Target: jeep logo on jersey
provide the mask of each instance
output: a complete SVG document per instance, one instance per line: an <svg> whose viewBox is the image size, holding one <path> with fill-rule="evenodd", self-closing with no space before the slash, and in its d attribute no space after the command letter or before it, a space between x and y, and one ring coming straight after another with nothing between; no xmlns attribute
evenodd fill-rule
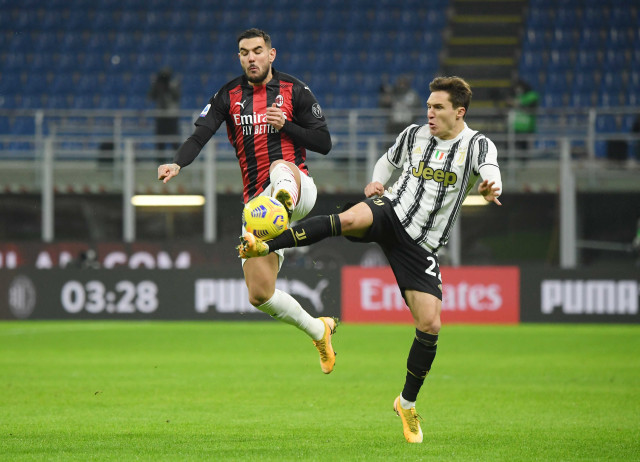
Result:
<svg viewBox="0 0 640 462"><path fill-rule="evenodd" d="M452 185L456 183L457 179L457 175L453 172L440 169L435 170L429 167L425 166L425 162L421 161L418 167L412 169L412 173L415 177L422 178L426 180L430 180L432 179L438 183L442 183L446 186Z"/></svg>
<svg viewBox="0 0 640 462"><path fill-rule="evenodd" d="M319 119L323 117L321 106L317 103L314 103L312 107L312 112L313 116Z"/></svg>
<svg viewBox="0 0 640 462"><path fill-rule="evenodd" d="M281 107L284 103L284 97L281 95L277 95L275 99L275 102L277 107Z"/></svg>

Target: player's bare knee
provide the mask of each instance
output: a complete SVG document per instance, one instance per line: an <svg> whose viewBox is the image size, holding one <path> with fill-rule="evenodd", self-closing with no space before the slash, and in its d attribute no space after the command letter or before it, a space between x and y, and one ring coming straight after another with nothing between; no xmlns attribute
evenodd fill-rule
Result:
<svg viewBox="0 0 640 462"><path fill-rule="evenodd" d="M265 303L270 300L273 295L273 292L270 292L262 288L257 288L255 289L249 288L248 297L249 301L253 307L257 307Z"/></svg>
<svg viewBox="0 0 640 462"><path fill-rule="evenodd" d="M343 232L352 230L356 221L356 215L352 211L348 210L339 214L341 228Z"/></svg>
<svg viewBox="0 0 640 462"><path fill-rule="evenodd" d="M272 172L276 166L280 164L284 164L285 165L291 169L295 168L297 169L296 165L290 162L281 159L277 159L279 160L276 160L270 165L269 172Z"/></svg>
<svg viewBox="0 0 640 462"><path fill-rule="evenodd" d="M438 316L433 317L427 317L423 319L416 320L416 328L422 332L433 334L438 334L441 328L441 322Z"/></svg>

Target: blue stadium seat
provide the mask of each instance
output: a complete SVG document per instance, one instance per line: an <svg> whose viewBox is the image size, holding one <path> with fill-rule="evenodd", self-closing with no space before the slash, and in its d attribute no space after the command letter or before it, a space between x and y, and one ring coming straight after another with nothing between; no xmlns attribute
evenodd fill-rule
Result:
<svg viewBox="0 0 640 462"><path fill-rule="evenodd" d="M610 92L605 92L601 91L598 95L598 105L602 107L616 107L621 106L625 104L625 94L622 92L618 92L614 91Z"/></svg>
<svg viewBox="0 0 640 462"><path fill-rule="evenodd" d="M73 8L70 9L67 17L63 24L63 29L67 32L66 36L69 32L76 32L84 30L87 26L87 10L82 8Z"/></svg>
<svg viewBox="0 0 640 462"><path fill-rule="evenodd" d="M601 84L601 90L609 92L614 91L624 91L625 85L623 76L620 72L612 71L607 71L603 73Z"/></svg>
<svg viewBox="0 0 640 462"><path fill-rule="evenodd" d="M101 109L117 109L121 107L120 102L120 96L117 94L106 94L102 93L104 94L99 95L97 99L98 99L98 103L97 107Z"/></svg>
<svg viewBox="0 0 640 462"><path fill-rule="evenodd" d="M579 50L592 53L603 48L605 42L604 39L604 29L599 26L595 27L583 27L580 33L580 37L578 41Z"/></svg>
<svg viewBox="0 0 640 462"><path fill-rule="evenodd" d="M596 117L596 131L599 133L613 133L619 130L617 125L615 116L610 114L601 114Z"/></svg>
<svg viewBox="0 0 640 462"><path fill-rule="evenodd" d="M601 27L608 24L608 18L609 14L608 10L602 8L602 5L597 7L589 7L585 8L583 12L582 27L592 28L596 28Z"/></svg>
<svg viewBox="0 0 640 462"><path fill-rule="evenodd" d="M0 94L5 94L18 93L23 85L22 77L20 72L2 72L0 75Z"/></svg>
<svg viewBox="0 0 640 462"><path fill-rule="evenodd" d="M605 69L620 71L628 67L628 62L625 54L625 50L614 50L610 49L605 52L604 56L603 65Z"/></svg>
<svg viewBox="0 0 640 462"><path fill-rule="evenodd" d="M188 31L191 27L190 10L174 10L169 13L167 18L169 23L164 25L169 27L167 28L173 32ZM247 22L252 23L251 20Z"/></svg>
<svg viewBox="0 0 640 462"><path fill-rule="evenodd" d="M551 40L551 32L544 30L528 29L524 35L522 45L522 51L525 52L533 51L540 52L548 49L549 44Z"/></svg>
<svg viewBox="0 0 640 462"><path fill-rule="evenodd" d="M20 106L18 101L17 101L20 97L10 93L4 93L0 92L0 108L5 109L14 109Z"/></svg>
<svg viewBox="0 0 640 462"><path fill-rule="evenodd" d="M576 65L575 63L576 74L581 73L589 73L594 72L600 70L601 66L601 62L598 54L592 51L584 50L580 50L576 57Z"/></svg>
<svg viewBox="0 0 640 462"><path fill-rule="evenodd" d="M563 92L567 92L569 89L568 81L567 77L567 73L563 72L556 73L548 73L546 82L545 89L553 93Z"/></svg>
<svg viewBox="0 0 640 462"><path fill-rule="evenodd" d="M574 76L573 81L573 85L576 90L582 92L594 92L598 90L599 84L597 75L592 72L577 72Z"/></svg>
<svg viewBox="0 0 640 462"><path fill-rule="evenodd" d="M71 107L74 109L91 109L95 108L94 95L84 94L73 94L73 100L71 103Z"/></svg>
<svg viewBox="0 0 640 462"><path fill-rule="evenodd" d="M529 10L526 23L529 30L543 31L546 29L550 29L554 23L552 15L551 10L547 8L539 8L533 5L532 5Z"/></svg>
<svg viewBox="0 0 640 462"><path fill-rule="evenodd" d="M574 50L577 42L578 36L577 32L575 32L570 28L560 28L556 27L553 32L551 38L549 45L551 50L555 50L563 52L570 51Z"/></svg>
<svg viewBox="0 0 640 462"><path fill-rule="evenodd" d="M619 4L615 4L611 10L611 24L621 28L638 28L638 4L636 1L635 6L635 13L627 6Z"/></svg>
<svg viewBox="0 0 640 462"><path fill-rule="evenodd" d="M18 52L10 52L5 54L1 67L3 72L18 72L26 70L26 53L20 51Z"/></svg>
<svg viewBox="0 0 640 462"><path fill-rule="evenodd" d="M48 96L47 102L45 107L49 109L68 109L70 106L69 102L70 100L70 96L66 94L52 94Z"/></svg>
<svg viewBox="0 0 640 462"><path fill-rule="evenodd" d="M536 71L542 70L546 67L547 59L547 53L544 51L530 51L522 53L520 64L520 69L525 71L529 70Z"/></svg>
<svg viewBox="0 0 640 462"><path fill-rule="evenodd" d="M137 30L141 30L144 28L142 26L146 24L146 17L142 18L140 13L138 11L126 10L122 12L122 16L120 20L117 24L119 31L125 31L134 32Z"/></svg>
<svg viewBox="0 0 640 462"><path fill-rule="evenodd" d="M607 40L606 45L607 49L617 51L621 51L633 48L633 31L622 27L615 26L609 28L607 32Z"/></svg>
<svg viewBox="0 0 640 462"><path fill-rule="evenodd" d="M571 94L569 100L569 106L577 108L585 108L589 107L594 106L594 93L590 91L582 91L574 90Z"/></svg>
<svg viewBox="0 0 640 462"><path fill-rule="evenodd" d="M46 74L42 73L29 73L23 89L24 94L43 94L47 92L49 88L48 82L47 81Z"/></svg>
<svg viewBox="0 0 640 462"><path fill-rule="evenodd" d="M579 10L573 6L561 6L556 9L555 14L555 18L554 25L556 29L571 30L579 23Z"/></svg>
<svg viewBox="0 0 640 462"><path fill-rule="evenodd" d="M9 134L10 132L10 126L9 119L10 118L2 116L4 117L0 117L0 134Z"/></svg>
<svg viewBox="0 0 640 462"><path fill-rule="evenodd" d="M566 92L558 91L554 92L550 91L545 91L542 97L541 102L541 106L547 108L554 108L560 106L566 105L568 101L567 94Z"/></svg>
<svg viewBox="0 0 640 462"><path fill-rule="evenodd" d="M551 73L554 72L567 72L573 69L574 65L574 54L570 51L559 51L555 50L557 51L552 51L549 55L549 60L547 64L547 72Z"/></svg>

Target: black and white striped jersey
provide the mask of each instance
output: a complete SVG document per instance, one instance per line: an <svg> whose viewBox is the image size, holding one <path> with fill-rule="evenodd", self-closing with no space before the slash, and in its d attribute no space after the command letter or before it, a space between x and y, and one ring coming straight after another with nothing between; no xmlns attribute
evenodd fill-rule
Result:
<svg viewBox="0 0 640 462"><path fill-rule="evenodd" d="M387 160L396 168L402 168L402 173L398 179L385 194L392 202L395 212L409 235L420 245L434 253L447 243L451 231L465 198L480 176L479 168L487 163L497 166L497 150L493 142L477 131L471 129L466 125L457 137L451 140L442 140L430 134L429 125L410 125L397 138L386 154Z"/></svg>

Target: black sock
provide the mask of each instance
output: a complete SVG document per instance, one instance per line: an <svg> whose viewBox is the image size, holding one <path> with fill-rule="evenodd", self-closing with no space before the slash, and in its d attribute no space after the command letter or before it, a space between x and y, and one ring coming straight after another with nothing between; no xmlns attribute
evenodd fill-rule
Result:
<svg viewBox="0 0 640 462"><path fill-rule="evenodd" d="M407 371L405 383L402 393L402 397L408 401L415 402L419 391L430 369L436 355L438 336L437 334L431 334L420 331L416 329L416 335L409 353L407 364Z"/></svg>
<svg viewBox="0 0 640 462"><path fill-rule="evenodd" d="M310 218L295 226L287 230L273 239L267 242L270 252L284 248L308 246L328 237L340 236L341 232L341 226L339 218L337 214L333 214L314 217Z"/></svg>

